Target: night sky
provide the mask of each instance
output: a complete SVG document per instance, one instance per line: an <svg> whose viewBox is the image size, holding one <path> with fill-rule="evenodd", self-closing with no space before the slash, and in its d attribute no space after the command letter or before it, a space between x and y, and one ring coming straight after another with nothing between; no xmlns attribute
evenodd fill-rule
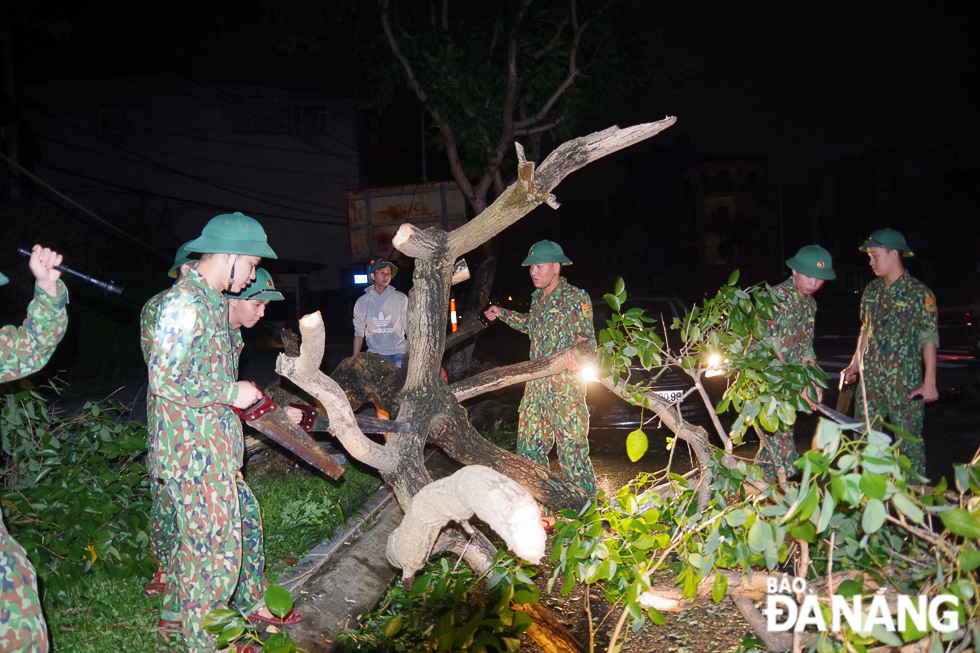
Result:
<svg viewBox="0 0 980 653"><path fill-rule="evenodd" d="M919 119L925 119L951 106L967 104L976 112L978 47L976 6L966 2L734 2L710 1L666 3L664 35L672 46L684 52L699 69L689 91L677 97L640 96L610 114L626 124L669 114L679 116L675 130L691 133L694 145L703 152L723 156L782 157L786 182L792 183L804 176L814 154L837 145L860 140Z"/></svg>
<svg viewBox="0 0 980 653"><path fill-rule="evenodd" d="M664 3L663 33L669 45L685 54L698 70L689 89L681 95L668 97L654 91L632 91L603 114L583 123L582 134L616 124L623 126L677 115L678 125L635 150L658 148L684 137L704 157L766 157L772 178L788 189L802 185L812 161L823 152L867 140L889 131L927 123L955 108L977 117L977 43L974 4L965 2L734 2L710 1ZM344 53L333 48L314 55L302 52L291 56L276 52L270 44L272 31L250 4L223 0L135 3L111 2L47 4L74 26L70 38L56 44L23 31L15 36L18 82L95 75L179 71L356 96L364 91ZM418 110L407 97L403 112L388 112L391 131L404 137L408 153L417 141ZM430 179L449 176L443 153L429 151ZM208 38L216 19L224 22L222 39ZM412 176L422 165L406 160L405 173Z"/></svg>

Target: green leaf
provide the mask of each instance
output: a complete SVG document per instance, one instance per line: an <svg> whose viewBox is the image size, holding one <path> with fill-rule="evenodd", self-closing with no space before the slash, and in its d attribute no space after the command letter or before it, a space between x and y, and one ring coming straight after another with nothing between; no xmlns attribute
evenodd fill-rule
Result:
<svg viewBox="0 0 980 653"><path fill-rule="evenodd" d="M794 526L790 530L791 535L796 539L800 539L809 543L813 543L816 538L816 528L811 522L807 521L798 526Z"/></svg>
<svg viewBox="0 0 980 653"><path fill-rule="evenodd" d="M270 584L265 593L265 599L266 605L271 613L278 617L283 618L293 609L293 601L290 593L281 586L276 584Z"/></svg>
<svg viewBox="0 0 980 653"><path fill-rule="evenodd" d="M831 492L834 499L839 502L845 495L847 487L846 481L837 474L833 474L831 477Z"/></svg>
<svg viewBox="0 0 980 653"><path fill-rule="evenodd" d="M204 626L207 631L213 633L219 633L235 618L239 616L236 611L228 609L218 609L211 611L204 616Z"/></svg>
<svg viewBox="0 0 980 653"><path fill-rule="evenodd" d="M623 278L619 277L616 282L614 288L614 294L617 296L621 295L625 289L625 284Z"/></svg>
<svg viewBox="0 0 980 653"><path fill-rule="evenodd" d="M961 549L958 555L958 559L960 566L963 570L968 572L980 567L980 551L965 549Z"/></svg>
<svg viewBox="0 0 980 653"><path fill-rule="evenodd" d="M728 583L726 576L719 571L716 571L715 575L715 579L712 590L712 598L715 603L719 603L726 596Z"/></svg>
<svg viewBox="0 0 980 653"><path fill-rule="evenodd" d="M869 499L865 508L862 518L862 529L865 533L870 534L876 532L884 524L886 513L884 505L882 501L878 499Z"/></svg>
<svg viewBox="0 0 980 653"><path fill-rule="evenodd" d="M244 627L240 626L231 626L221 631L216 643L216 647L223 648L230 642L241 636L245 631Z"/></svg>
<svg viewBox="0 0 980 653"><path fill-rule="evenodd" d="M739 276L739 269L735 269L731 274L726 285L731 286L738 282Z"/></svg>
<svg viewBox="0 0 980 653"><path fill-rule="evenodd" d="M832 494L825 492L823 503L820 510L820 516L816 528L816 533L823 533L828 527L833 516L836 503Z"/></svg>
<svg viewBox="0 0 980 653"><path fill-rule="evenodd" d="M956 508L941 513L941 518L944 525L948 530L954 534L969 538L980 538L980 521L976 516L964 509L960 508Z"/></svg>
<svg viewBox="0 0 980 653"><path fill-rule="evenodd" d="M901 493L897 493L891 499L894 506L900 512L908 519L916 523L922 524L924 516L922 510L908 497Z"/></svg>
<svg viewBox="0 0 980 653"><path fill-rule="evenodd" d="M617 295L611 294L605 294L604 298L609 305L613 310L618 312L621 306L620 301Z"/></svg>
<svg viewBox="0 0 980 653"><path fill-rule="evenodd" d="M402 614L398 613L386 620L382 627L382 631L385 637L390 638L394 637L401 629L402 625Z"/></svg>
<svg viewBox="0 0 980 653"><path fill-rule="evenodd" d="M949 588L953 593L963 601L968 601L973 598L974 594L972 583L967 578L960 578L950 584Z"/></svg>
<svg viewBox="0 0 980 653"><path fill-rule="evenodd" d="M739 509L735 509L725 515L725 520L728 524L730 526L734 528L742 525L746 522L747 518L745 510Z"/></svg>
<svg viewBox="0 0 980 653"><path fill-rule="evenodd" d="M748 544L750 549L755 553L764 553L774 542L774 537L772 527L766 522L758 518L750 529L748 537Z"/></svg>
<svg viewBox="0 0 980 653"><path fill-rule="evenodd" d="M809 494L805 500L799 514L798 518L801 522L807 520L817 507L819 500L819 494L816 487L810 489Z"/></svg>
<svg viewBox="0 0 980 653"><path fill-rule="evenodd" d="M647 609L647 613L650 619L654 624L659 625L666 625L666 620L663 614L658 610L651 607Z"/></svg>
<svg viewBox="0 0 980 653"><path fill-rule="evenodd" d="M863 586L865 578L863 574L858 574L855 578L841 582L837 587L836 594L846 598L863 593Z"/></svg>
<svg viewBox="0 0 980 653"><path fill-rule="evenodd" d="M637 462L647 451L649 444L647 435L640 429L636 429L627 436L626 443L626 448L628 456L632 462Z"/></svg>
<svg viewBox="0 0 980 653"><path fill-rule="evenodd" d="M861 477L860 486L861 491L870 498L879 500L884 499L887 487L885 476L864 470Z"/></svg>

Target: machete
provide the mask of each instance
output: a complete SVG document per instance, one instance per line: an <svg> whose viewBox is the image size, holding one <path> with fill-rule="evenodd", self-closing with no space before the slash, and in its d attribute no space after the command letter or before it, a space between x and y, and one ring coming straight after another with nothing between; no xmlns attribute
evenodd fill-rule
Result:
<svg viewBox="0 0 980 653"><path fill-rule="evenodd" d="M858 428L854 428L855 432L860 433L864 433L864 423L847 416L821 403L817 403L813 405L818 411L836 423L847 426L852 425L862 425Z"/></svg>

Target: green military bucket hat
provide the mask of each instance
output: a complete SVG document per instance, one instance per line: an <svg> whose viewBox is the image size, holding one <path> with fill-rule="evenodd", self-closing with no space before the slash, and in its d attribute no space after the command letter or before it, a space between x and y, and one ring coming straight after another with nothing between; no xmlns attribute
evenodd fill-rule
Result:
<svg viewBox="0 0 980 653"><path fill-rule="evenodd" d="M188 252L205 253L218 253L257 256L276 260L277 256L267 242L267 237L261 225L254 219L237 212L230 214L223 214L212 218L204 228L200 237L187 243Z"/></svg>
<svg viewBox="0 0 980 653"><path fill-rule="evenodd" d="M903 257L911 257L915 255L907 244L903 235L897 231L889 228L885 228L874 231L869 238L859 249L865 252L871 247L882 247L901 251Z"/></svg>
<svg viewBox="0 0 980 653"><path fill-rule="evenodd" d="M178 275L179 268L185 264L194 263L198 260L198 257L189 255L192 254L187 249L190 244L190 241L180 246L176 253L174 262L168 273L171 278L176 278Z"/></svg>
<svg viewBox="0 0 980 653"><path fill-rule="evenodd" d="M254 281L244 289L237 294L223 293L224 296L231 299L241 299L261 301L269 300L274 301L284 300L284 296L276 289L270 274L264 268L256 268Z"/></svg>
<svg viewBox="0 0 980 653"><path fill-rule="evenodd" d="M534 244L530 249L528 255L523 262L521 266L528 266L543 263L552 263L556 262L565 265L571 265L572 261L566 257L560 245L552 241L547 240L543 240Z"/></svg>
<svg viewBox="0 0 980 653"><path fill-rule="evenodd" d="M369 274L383 267L389 267L391 270L391 278L393 279L396 275L398 271L398 266L389 260L385 259L377 259L370 265Z"/></svg>
<svg viewBox="0 0 980 653"><path fill-rule="evenodd" d="M809 245L801 248L794 257L787 260L786 264L793 270L801 274L814 278L824 280L833 280L837 277L832 266L832 258L827 250L817 245Z"/></svg>

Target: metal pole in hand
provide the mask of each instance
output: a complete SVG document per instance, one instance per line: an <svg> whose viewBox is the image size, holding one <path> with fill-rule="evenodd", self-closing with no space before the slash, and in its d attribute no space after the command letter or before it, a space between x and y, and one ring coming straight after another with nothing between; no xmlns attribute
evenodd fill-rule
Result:
<svg viewBox="0 0 980 653"><path fill-rule="evenodd" d="M122 289L109 282L99 280L62 265L58 265L53 269L76 276L96 286L104 291L109 293L122 294ZM28 257L32 256L31 252L21 248L17 248L18 253Z"/></svg>

